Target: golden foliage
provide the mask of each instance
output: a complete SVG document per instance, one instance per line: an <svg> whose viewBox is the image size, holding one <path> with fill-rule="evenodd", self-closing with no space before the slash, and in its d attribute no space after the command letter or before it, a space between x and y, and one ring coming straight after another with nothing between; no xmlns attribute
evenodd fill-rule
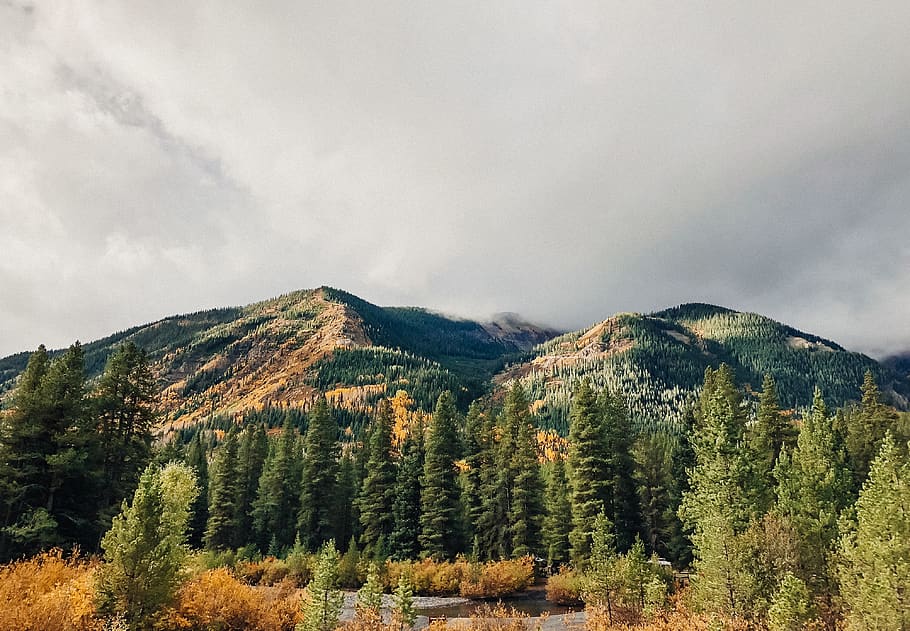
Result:
<svg viewBox="0 0 910 631"><path fill-rule="evenodd" d="M452 562L439 562L427 559L416 562L387 562L385 576L385 587L391 589L397 585L401 573L408 573L416 594L438 596L458 594L464 597L477 598L495 598L519 592L530 586L534 579L533 561L529 556L521 559L481 563L473 563L462 559Z"/></svg>
<svg viewBox="0 0 910 631"><path fill-rule="evenodd" d="M706 614L696 614L689 609L686 603L685 594L677 595L671 602L670 607L658 611L650 617L642 618L634 612L613 609L612 616L605 606L591 606L586 608L586 616L585 627L586 631L743 631L758 630L766 628L741 619L735 619Z"/></svg>
<svg viewBox="0 0 910 631"><path fill-rule="evenodd" d="M566 438L562 437L553 429L547 430L538 430L536 435L538 455L542 462L553 462L559 459L566 459L568 452L568 442Z"/></svg>
<svg viewBox="0 0 910 631"><path fill-rule="evenodd" d="M101 631L104 622L97 616L94 603L94 575L96 566L76 558L63 560L61 551L55 550L32 558L0 567L0 629L8 631Z"/></svg>
<svg viewBox="0 0 910 631"><path fill-rule="evenodd" d="M185 584L179 592L176 606L167 612L163 626L168 629L192 631L207 631L214 628L223 631L291 631L299 618L299 599L294 588L288 582L273 588L254 588L240 582L225 567L202 573Z"/></svg>
<svg viewBox="0 0 910 631"><path fill-rule="evenodd" d="M584 590L584 584L582 574L568 568L563 568L559 573L549 577L547 581L546 590L547 600L562 605L579 605L583 603L582 594Z"/></svg>

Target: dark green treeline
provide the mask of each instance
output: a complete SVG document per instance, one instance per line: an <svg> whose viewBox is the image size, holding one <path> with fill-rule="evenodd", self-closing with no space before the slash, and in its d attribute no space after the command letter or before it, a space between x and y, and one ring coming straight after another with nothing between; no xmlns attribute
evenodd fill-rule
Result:
<svg viewBox="0 0 910 631"><path fill-rule="evenodd" d="M243 426L217 419L177 432L169 444L152 447L156 385L143 352L129 344L112 355L98 383L87 383L79 344L54 360L42 348L31 357L0 433L0 554L4 560L56 546L95 550L120 502L134 491L139 474L151 459L183 458L195 470L201 488L191 512L190 543L212 550L281 555L297 546L314 551L329 539L372 559L453 558L458 555L484 560L534 555L556 566L571 563L583 567L589 558L595 522L601 514L611 525L617 551L626 552L641 540L645 548L683 568L692 562L699 573L696 591L705 602L720 602L729 613L767 609L781 578L787 571L816 594L832 594L838 581L831 557L882 446L889 440L904 444L906 419L884 404L870 373L859 391L857 404L829 411L819 391L810 410L782 411L772 376L766 377L761 393L744 395L727 366L707 370L697 405L678 412L684 431L634 433L626 401L611 392L580 381L573 391L567 439L554 458L543 459L533 407L520 382L513 382L500 402L488 397L476 401L462 414L452 393L442 393L428 418L413 414L404 433L389 401L381 400L359 431L343 431L345 413L319 398L309 409L254 415Z"/></svg>

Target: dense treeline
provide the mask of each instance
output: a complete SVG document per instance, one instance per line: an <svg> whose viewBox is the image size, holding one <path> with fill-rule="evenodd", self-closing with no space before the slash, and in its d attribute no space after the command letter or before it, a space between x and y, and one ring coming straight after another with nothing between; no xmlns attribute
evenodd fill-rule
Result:
<svg viewBox="0 0 910 631"><path fill-rule="evenodd" d="M95 550L123 500L131 496L141 473L151 459L157 389L144 352L129 342L109 356L103 375L90 386L86 379L84 350L78 342L53 360L43 346L31 355L19 383L11 411L5 412L0 425L0 560L29 555L52 546L77 547Z"/></svg>
<svg viewBox="0 0 910 631"><path fill-rule="evenodd" d="M743 390L758 392L765 374L774 374L781 405L787 408L809 407L814 387L819 387L828 401L838 406L857 398L864 374L871 371L879 384L897 392L897 398L910 396L907 382L865 355L848 352L833 342L801 332L757 314L737 312L710 305L690 304L649 315L621 314L600 325L593 338L584 330L555 338L537 348L537 355L557 357L575 353L584 335L588 350L607 349L611 352L582 353L566 362L549 362L521 378L532 399L545 402L539 411L541 425L566 433L574 383L587 378L596 389L607 388L626 399L634 426L643 433L684 431L684 414L695 401L705 370L724 362L731 368Z"/></svg>
<svg viewBox="0 0 910 631"><path fill-rule="evenodd" d="M172 435L172 440L152 447L156 387L143 352L129 343L112 355L97 382L86 382L82 348L77 344L53 360L42 347L30 357L11 408L2 419L1 550L4 560L58 546L97 550L101 540L108 558L128 557L132 528L143 529L143 510L162 524L179 523L191 546L236 558L291 557L332 547L363 560L454 559L461 556L480 561L536 556L553 568L571 568L587 577L583 597L612 613L619 605L643 611L659 591L647 557L651 552L692 571L693 601L705 611L784 629L816 617L829 622L842 616L858 628L872 616L883 621L873 628L900 628L910 609L904 600L910 556L910 460L907 455L908 419L884 403L872 371L863 376L860 400L832 411L817 388L812 406L799 415L782 408L777 380L766 374L759 393L742 390L730 365L705 369L697 400L677 412L673 430L635 426L626 394L585 381L576 382L569 407L567 448L546 458L538 442L538 422L521 381L510 382L503 401L477 400L462 414L451 391L441 392L430 415L400 409L407 396L377 400L356 432L346 421L350 412L321 397L306 412L268 408L238 420L222 417ZM183 508L170 506L165 495L177 487ZM133 504L114 519L122 500L134 496ZM142 470L152 461L173 463L165 468Z"/></svg>

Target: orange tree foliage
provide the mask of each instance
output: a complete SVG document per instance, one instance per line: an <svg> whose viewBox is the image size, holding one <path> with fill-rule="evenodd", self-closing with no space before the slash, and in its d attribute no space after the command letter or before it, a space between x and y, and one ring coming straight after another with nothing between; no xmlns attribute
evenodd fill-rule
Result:
<svg viewBox="0 0 910 631"><path fill-rule="evenodd" d="M401 573L408 573L416 594L438 596L459 594L464 597L477 598L496 598L522 591L534 582L534 571L533 560L530 556L519 559L480 563L474 563L461 559L451 562L438 562L428 559L416 562L388 562L386 569L385 584L387 589L391 589L398 584Z"/></svg>
<svg viewBox="0 0 910 631"><path fill-rule="evenodd" d="M94 575L96 566L79 559L63 559L60 550L54 550L26 560L15 562L0 568L0 629L10 631L101 631L103 623L96 613L94 602Z"/></svg>
<svg viewBox="0 0 910 631"><path fill-rule="evenodd" d="M179 592L176 606L168 611L163 626L168 629L191 631L207 631L214 628L223 631L291 631L299 619L299 599L294 588L287 584L272 588L254 588L240 582L225 567L202 573L185 584Z"/></svg>

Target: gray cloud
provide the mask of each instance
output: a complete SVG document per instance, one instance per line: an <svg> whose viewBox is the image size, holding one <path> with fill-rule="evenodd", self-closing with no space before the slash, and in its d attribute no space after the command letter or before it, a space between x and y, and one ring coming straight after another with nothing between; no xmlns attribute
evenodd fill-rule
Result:
<svg viewBox="0 0 910 631"><path fill-rule="evenodd" d="M581 327L619 310L645 311L696 299L757 311L876 355L910 346L910 46L910 4L897 2L858 6L838 3L344 3L104 3L74 0L66 3L0 3L0 354L95 337L172 313L251 301L298 288L333 283L381 304L417 304L475 317L506 309L564 328Z"/></svg>

